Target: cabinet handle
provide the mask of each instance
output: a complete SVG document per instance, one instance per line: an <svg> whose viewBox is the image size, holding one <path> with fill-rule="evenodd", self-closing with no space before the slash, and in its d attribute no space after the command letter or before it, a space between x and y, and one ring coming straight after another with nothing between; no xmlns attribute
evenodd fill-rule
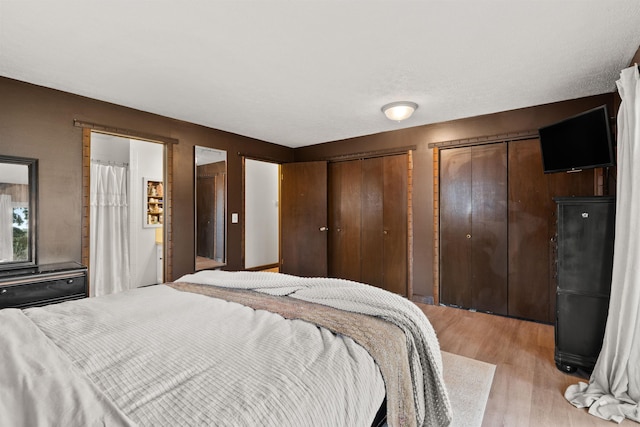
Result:
<svg viewBox="0 0 640 427"><path fill-rule="evenodd" d="M470 239L472 237L471 234L467 234L466 237L468 239Z"/></svg>
<svg viewBox="0 0 640 427"><path fill-rule="evenodd" d="M324 232L329 230L329 228L325 226L323 226L319 228L319 231Z"/></svg>
<svg viewBox="0 0 640 427"><path fill-rule="evenodd" d="M1 291L0 289L0 294L4 294L7 293L7 289L2 289Z"/></svg>

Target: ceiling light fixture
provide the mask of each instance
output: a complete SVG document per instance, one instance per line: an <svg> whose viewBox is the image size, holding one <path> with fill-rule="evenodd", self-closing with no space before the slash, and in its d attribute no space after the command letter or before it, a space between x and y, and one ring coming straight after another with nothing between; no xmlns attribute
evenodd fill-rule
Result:
<svg viewBox="0 0 640 427"><path fill-rule="evenodd" d="M388 119L396 121L401 121L409 118L418 107L417 103L406 101L401 101L397 102L394 102L384 105L381 110L385 115Z"/></svg>

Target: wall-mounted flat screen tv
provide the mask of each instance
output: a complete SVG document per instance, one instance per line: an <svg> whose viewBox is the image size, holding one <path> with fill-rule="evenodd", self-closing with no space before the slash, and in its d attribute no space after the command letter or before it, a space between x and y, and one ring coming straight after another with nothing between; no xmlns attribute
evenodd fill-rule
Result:
<svg viewBox="0 0 640 427"><path fill-rule="evenodd" d="M575 171L592 168L614 166L615 160L612 139L609 123L609 117L606 105L604 105L541 128L539 131L544 173Z"/></svg>

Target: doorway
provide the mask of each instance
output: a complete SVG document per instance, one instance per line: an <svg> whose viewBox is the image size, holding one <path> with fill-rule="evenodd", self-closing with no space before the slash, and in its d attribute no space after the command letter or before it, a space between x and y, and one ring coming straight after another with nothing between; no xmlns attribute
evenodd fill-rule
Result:
<svg viewBox="0 0 640 427"><path fill-rule="evenodd" d="M164 249L163 244L165 216L164 144L137 139L96 132L90 132L90 187L89 202L90 206L89 251L90 292L92 296L102 295L165 281Z"/></svg>
<svg viewBox="0 0 640 427"><path fill-rule="evenodd" d="M244 269L261 270L279 268L279 184L280 166L276 163L244 158L244 192L245 196L244 215Z"/></svg>

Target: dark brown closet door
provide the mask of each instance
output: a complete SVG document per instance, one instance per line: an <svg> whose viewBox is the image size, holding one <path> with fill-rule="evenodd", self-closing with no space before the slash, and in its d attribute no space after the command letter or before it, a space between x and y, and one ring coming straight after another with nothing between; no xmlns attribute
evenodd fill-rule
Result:
<svg viewBox="0 0 640 427"><path fill-rule="evenodd" d="M594 178L594 170L589 170L569 174L565 173L543 174L539 139L525 141L509 142L509 315L550 323L555 322L555 282L553 278L554 266L553 238L555 233L556 205L552 198L559 196L584 196L593 194Z"/></svg>
<svg viewBox="0 0 640 427"><path fill-rule="evenodd" d="M361 160L362 166L362 208L361 213L362 219L361 246L362 260L361 258L362 272L361 281L371 285L384 288L384 246L383 231L384 226L383 217L384 183L384 162L383 157Z"/></svg>
<svg viewBox="0 0 640 427"><path fill-rule="evenodd" d="M329 241L328 260L329 276L357 281L361 280L360 244L362 197L362 161L356 160L329 164Z"/></svg>
<svg viewBox="0 0 640 427"><path fill-rule="evenodd" d="M280 249L281 255L280 272L302 276L316 276L327 277L327 269L327 165L325 161L282 164L281 170L282 175L281 186L281 242Z"/></svg>
<svg viewBox="0 0 640 427"><path fill-rule="evenodd" d="M196 203L197 209L197 228L198 232L197 247L197 256L209 258L213 259L215 251L215 228L216 222L215 209L215 176L203 177L198 176L196 180L196 189L197 199Z"/></svg>
<svg viewBox="0 0 640 427"><path fill-rule="evenodd" d="M442 303L507 315L507 154L506 143L442 150L440 161L440 293Z"/></svg>
<svg viewBox="0 0 640 427"><path fill-rule="evenodd" d="M396 155L335 163L329 164L329 216L330 220L329 259L329 271L331 276L359 281L407 296L407 272L408 268L407 243L407 184L408 162L407 155Z"/></svg>
<svg viewBox="0 0 640 427"><path fill-rule="evenodd" d="M468 308L472 306L472 296L471 292L472 274L471 253L472 249L471 240L472 186L471 179L471 147L448 149L440 151L440 165L439 182L440 196L439 200L440 226L440 300L443 304L452 305Z"/></svg>
<svg viewBox="0 0 640 427"><path fill-rule="evenodd" d="M508 224L507 155L507 143L499 143L472 147L472 202L471 235L472 253L471 263L472 275L472 307L480 310L507 315L508 267Z"/></svg>
<svg viewBox="0 0 640 427"><path fill-rule="evenodd" d="M550 295L550 250L551 238L548 218L553 216L555 206L549 193L542 165L539 140L533 140L513 142L509 144L509 192L510 196L509 227L509 315L546 322L551 321L549 306Z"/></svg>
<svg viewBox="0 0 640 427"><path fill-rule="evenodd" d="M396 155L383 157L384 171L383 227L383 288L395 293L407 296L407 270L408 266L407 247L407 223L408 219L407 206L407 190L408 160L407 155Z"/></svg>

